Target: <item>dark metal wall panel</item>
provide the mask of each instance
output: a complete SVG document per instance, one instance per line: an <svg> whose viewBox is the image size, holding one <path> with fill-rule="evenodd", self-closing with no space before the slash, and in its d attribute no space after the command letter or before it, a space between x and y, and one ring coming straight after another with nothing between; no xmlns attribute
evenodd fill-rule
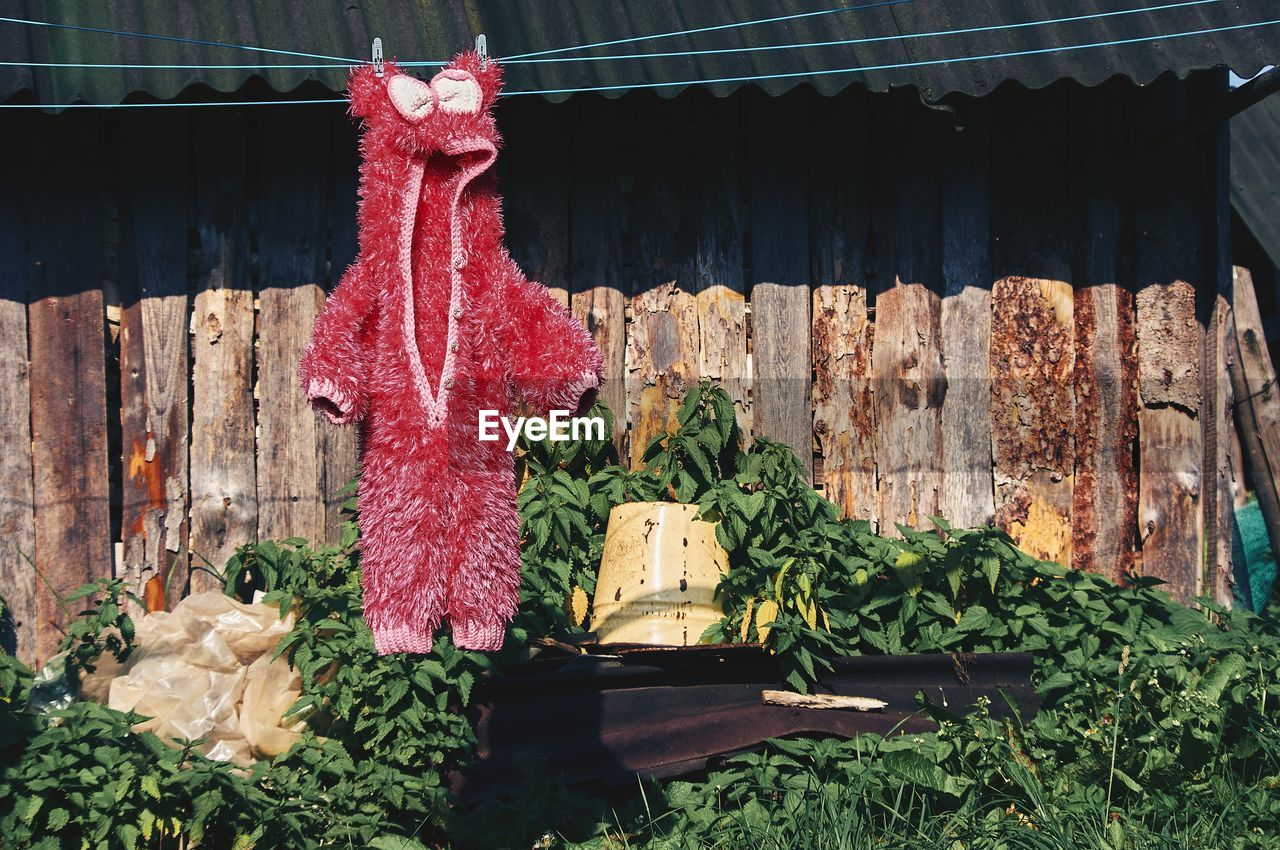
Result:
<svg viewBox="0 0 1280 850"><path fill-rule="evenodd" d="M1273 95L1231 119L1231 198L1233 207L1275 264L1280 266L1280 96Z"/></svg>
<svg viewBox="0 0 1280 850"><path fill-rule="evenodd" d="M1055 24L916 38L921 33L990 27L1176 4L1180 0L1083 0L1067 4L1052 0L900 0L887 4L866 0L651 0L575 0L559 3L532 3L515 0L366 0L301 6L267 0L228 0L218 3L123 0L95 5L65 0L0 0L1 15L305 52L359 61L367 60L372 36L383 37L387 56L407 61L443 59L471 45L476 33L485 32L494 55L503 56L845 7L844 11L746 27L719 29L673 38L649 39L567 56L719 50L708 55L509 65L507 91L558 90L671 82L658 91L671 97L696 80L723 80L709 86L718 95L726 95L752 76L789 75L757 82L771 96L807 81L825 95L857 82L876 92L914 84L932 101L952 92L980 96L1011 79L1035 89L1066 77L1092 86L1118 74L1144 85L1166 70L1179 74L1224 65L1247 77L1280 55L1280 26L1254 27L1189 37L1062 51L1064 46L1091 45L1256 23L1280 17L1274 0L1211 0L1152 11ZM335 93L345 87L345 70L283 66L322 63L326 60L0 22L0 57L3 61L132 64L268 64L269 68L124 69L0 67L0 99L21 93L39 103L116 102L143 95L172 100L194 85L224 93L236 91L257 75L275 92L289 93L311 80ZM799 50L787 44L865 40ZM947 60L1045 50L1052 51L961 62ZM776 50L746 51L760 46L784 46Z"/></svg>

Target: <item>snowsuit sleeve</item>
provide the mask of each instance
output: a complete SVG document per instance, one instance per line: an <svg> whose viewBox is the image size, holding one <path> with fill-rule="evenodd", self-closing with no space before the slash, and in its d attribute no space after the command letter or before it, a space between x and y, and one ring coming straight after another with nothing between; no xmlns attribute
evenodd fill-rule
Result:
<svg viewBox="0 0 1280 850"><path fill-rule="evenodd" d="M363 266L357 262L347 270L336 289L328 298L315 323L310 340L302 355L299 368L299 377L310 404L332 422L341 425L356 422L363 418L366 406L362 388L367 357L364 341L366 324L372 320L372 314L376 307L375 288Z"/></svg>
<svg viewBox="0 0 1280 850"><path fill-rule="evenodd" d="M504 324L503 345L507 353L509 377L524 400L543 414L556 409L583 414L595 402L603 372L603 358L587 330L565 307L554 300L544 286L527 280L514 263L508 262L503 303L511 319Z"/></svg>

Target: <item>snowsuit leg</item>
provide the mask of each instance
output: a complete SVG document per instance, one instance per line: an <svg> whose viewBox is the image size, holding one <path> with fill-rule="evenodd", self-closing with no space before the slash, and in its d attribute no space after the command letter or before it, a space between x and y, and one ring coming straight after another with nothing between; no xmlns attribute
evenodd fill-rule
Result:
<svg viewBox="0 0 1280 850"><path fill-rule="evenodd" d="M510 456L504 453L456 478L457 510L446 536L446 547L451 558L448 609L455 644L463 648L481 651L496 651L502 647L507 625L515 613L520 582L519 525Z"/></svg>
<svg viewBox="0 0 1280 850"><path fill-rule="evenodd" d="M422 474L425 465L420 458L406 458L404 448L395 454L372 448L365 452L359 490L362 536L362 582L365 617L372 631L379 655L398 652L430 653L433 633L440 623L445 609L448 572L448 553L440 544L441 531L449 527L453 512L452 495L436 476Z"/></svg>

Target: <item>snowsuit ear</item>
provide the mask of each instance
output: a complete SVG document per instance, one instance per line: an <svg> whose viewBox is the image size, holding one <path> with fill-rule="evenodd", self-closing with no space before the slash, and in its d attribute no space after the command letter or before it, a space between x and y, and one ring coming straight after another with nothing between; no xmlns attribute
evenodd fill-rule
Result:
<svg viewBox="0 0 1280 850"><path fill-rule="evenodd" d="M390 105L386 89L387 80L392 76L399 73L393 63L387 63L383 77L378 77L372 65L363 65L353 68L348 77L348 96L351 114L366 121L389 113Z"/></svg>
<svg viewBox="0 0 1280 850"><path fill-rule="evenodd" d="M485 68L481 70L481 64L478 54L473 51L466 51L459 54L445 68L465 71L472 75L479 84L482 96L480 107L481 112L488 110L496 101L502 86L502 70L498 62L491 58L487 62Z"/></svg>

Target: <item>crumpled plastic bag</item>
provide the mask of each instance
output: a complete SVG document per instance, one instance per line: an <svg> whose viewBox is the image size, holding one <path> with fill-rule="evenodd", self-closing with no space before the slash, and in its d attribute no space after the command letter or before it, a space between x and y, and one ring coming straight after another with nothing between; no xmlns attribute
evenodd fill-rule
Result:
<svg viewBox="0 0 1280 850"><path fill-rule="evenodd" d="M50 658L35 675L28 695L27 710L37 713L44 713L67 708L76 698L76 691L66 667L68 652L60 652Z"/></svg>
<svg viewBox="0 0 1280 850"><path fill-rule="evenodd" d="M116 670L100 669L84 683L83 693L101 702L104 689L108 707L126 712L133 711L149 718L133 726L135 732L150 731L175 748L187 740L204 739L195 750L210 758L247 767L257 759L277 756L298 741L306 723L283 715L301 693L301 679L284 658L270 658L281 638L293 628L296 617L290 612L282 619L278 608L259 603L245 604L214 590L185 597L169 612L148 613L137 625L134 651Z"/></svg>

